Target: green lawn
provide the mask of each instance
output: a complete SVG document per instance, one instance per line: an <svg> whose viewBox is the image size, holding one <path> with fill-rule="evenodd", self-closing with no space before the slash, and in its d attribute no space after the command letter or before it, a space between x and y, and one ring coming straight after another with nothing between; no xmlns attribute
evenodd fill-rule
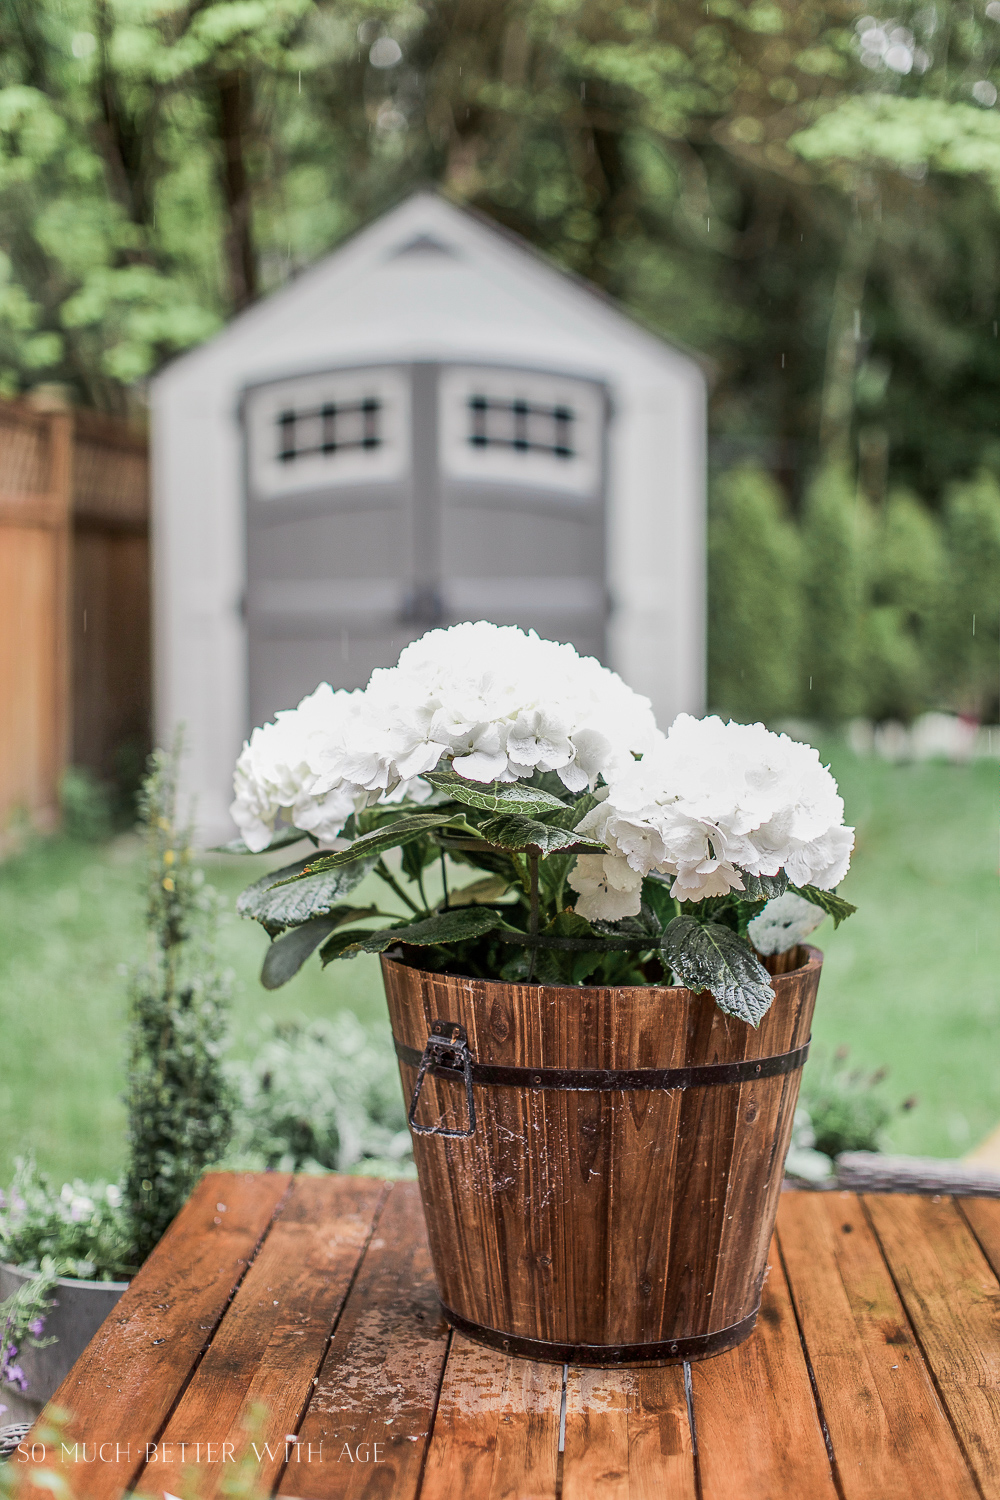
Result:
<svg viewBox="0 0 1000 1500"><path fill-rule="evenodd" d="M915 1093L921 1103L894 1125L893 1144L901 1151L961 1155L1000 1120L1000 883L997 869L1000 783L996 764L896 766L857 759L838 744L825 747L859 835L854 865L843 890L861 909L836 935L826 923L816 938L828 954L814 1031L818 1044L848 1044L858 1065L888 1066L890 1091L899 1099ZM122 1065L125 982L121 966L142 952L139 840L127 835L99 848L57 839L40 841L0 866L0 1181L8 1179L14 1155L31 1149L41 1166L60 1178L117 1173L123 1158ZM358 958L321 972L314 961L284 990L267 995L256 980L266 938L259 928L227 914L221 933L222 954L237 976L234 1028L236 1050L247 1052L256 1016L319 1015L346 1005L371 1022L385 1016L376 959ZM264 868L262 862L210 856L204 860L211 880L230 900Z"/></svg>

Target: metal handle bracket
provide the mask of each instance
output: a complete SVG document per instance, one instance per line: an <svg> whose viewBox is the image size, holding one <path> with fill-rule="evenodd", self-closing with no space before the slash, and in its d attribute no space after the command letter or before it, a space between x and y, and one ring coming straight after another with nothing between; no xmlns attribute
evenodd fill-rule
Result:
<svg viewBox="0 0 1000 1500"><path fill-rule="evenodd" d="M434 1020L420 1061L408 1115L409 1128L416 1134L428 1136L438 1135L451 1138L467 1139L474 1135L476 1128L476 1118L472 1076L473 1060L469 1049L466 1029L461 1024L443 1020ZM468 1116L468 1128L451 1129L440 1125L419 1125L415 1119L416 1108L427 1072L446 1068L451 1074L460 1073L465 1090Z"/></svg>

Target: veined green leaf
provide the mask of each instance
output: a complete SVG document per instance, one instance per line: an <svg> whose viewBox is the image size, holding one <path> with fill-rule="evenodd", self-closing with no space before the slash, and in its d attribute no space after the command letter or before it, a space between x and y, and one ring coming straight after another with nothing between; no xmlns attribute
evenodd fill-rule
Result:
<svg viewBox="0 0 1000 1500"><path fill-rule="evenodd" d="M821 890L811 885L800 887L791 884L788 888L822 910L833 918L835 931L843 920L856 912L857 908L835 892Z"/></svg>
<svg viewBox="0 0 1000 1500"><path fill-rule="evenodd" d="M492 844L511 851L527 851L545 854L561 850L604 850L605 846L601 843L582 837L573 830L560 828L525 816L515 814L492 817L478 826L481 837Z"/></svg>
<svg viewBox="0 0 1000 1500"><path fill-rule="evenodd" d="M344 868L307 875L305 871L310 862L308 857L292 865L269 872L241 893L236 902L237 913L261 923L272 937L287 928L298 926L316 917L328 915L360 882L373 866L374 859L360 861Z"/></svg>
<svg viewBox="0 0 1000 1500"><path fill-rule="evenodd" d="M398 942L420 946L438 946L480 936L504 924L502 916L488 908L471 906L455 910L449 910L417 922L403 924L369 933L337 934L334 940L325 944L322 955L324 963L335 957L352 956L355 952L379 953ZM342 945L337 940L341 938L352 940Z"/></svg>
<svg viewBox="0 0 1000 1500"><path fill-rule="evenodd" d="M241 838L237 838L221 846L216 846L211 852L245 855L251 855L257 853L269 853L301 842L310 836L301 830L290 827L281 827L273 834L269 843L264 851L252 851Z"/></svg>
<svg viewBox="0 0 1000 1500"><path fill-rule="evenodd" d="M694 991L710 990L721 1010L746 1022L756 1028L772 1003L774 995L769 974L746 942L738 937L732 929L711 921L702 923L690 916L679 916L671 922L664 933L661 945L665 961L680 981Z"/></svg>
<svg viewBox="0 0 1000 1500"><path fill-rule="evenodd" d="M563 811L567 805L559 799L544 791L519 783L499 783L482 784L471 782L451 770L426 773L423 778L455 799L478 809L491 812L536 815L549 811Z"/></svg>
<svg viewBox="0 0 1000 1500"><path fill-rule="evenodd" d="M379 855L392 848L401 846L435 829L454 826L474 837L477 831L468 826L462 816L442 812L403 816L360 836L347 848L315 857L307 862L309 875L336 869L373 856Z"/></svg>
<svg viewBox="0 0 1000 1500"><path fill-rule="evenodd" d="M457 908L500 900L510 888L512 881L500 875L491 875L449 892L449 908Z"/></svg>
<svg viewBox="0 0 1000 1500"><path fill-rule="evenodd" d="M766 875L758 876L741 871L744 888L742 895L743 899L750 902L759 901L767 901L781 895L788 887L788 876L781 870L776 875L770 876Z"/></svg>
<svg viewBox="0 0 1000 1500"><path fill-rule="evenodd" d="M274 939L265 956L261 973L261 984L270 991L279 988L294 976L317 947L337 928L348 922L377 914L376 906L360 909L344 905L336 908L327 915L316 917L286 932Z"/></svg>

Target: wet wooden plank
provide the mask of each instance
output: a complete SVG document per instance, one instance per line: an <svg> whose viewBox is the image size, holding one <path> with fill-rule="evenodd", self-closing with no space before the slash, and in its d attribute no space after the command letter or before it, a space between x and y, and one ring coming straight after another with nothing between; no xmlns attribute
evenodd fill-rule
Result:
<svg viewBox="0 0 1000 1500"><path fill-rule="evenodd" d="M184 1465L193 1465L202 1494L214 1494L245 1448L252 1414L259 1406L266 1412L266 1428L255 1436L255 1474L263 1492L270 1490L285 1464L285 1439L296 1432L331 1334L389 1185L360 1177L301 1177L297 1179L192 1381L171 1418L136 1488L140 1495L184 1494Z"/></svg>
<svg viewBox="0 0 1000 1500"><path fill-rule="evenodd" d="M886 1257L909 1318L922 1347L969 1464L986 1500L1000 1500L1000 1282L956 1204L949 1198L930 1199L900 1195L864 1197L863 1202Z"/></svg>
<svg viewBox="0 0 1000 1500"><path fill-rule="evenodd" d="M298 1433L299 1442L279 1486L279 1494L311 1500L352 1500L363 1495L407 1500L416 1495L448 1348L448 1330L441 1316L429 1256L417 1182L401 1181L392 1186L358 1275L353 1284Z"/></svg>
<svg viewBox="0 0 1000 1500"><path fill-rule="evenodd" d="M950 1500L975 1500L977 1491L861 1204L855 1193L784 1193L778 1213L778 1240L834 1454L844 1500L909 1500L920 1494L948 1496Z"/></svg>
<svg viewBox="0 0 1000 1500"><path fill-rule="evenodd" d="M562 1500L665 1500L696 1500L694 1463L682 1366L643 1369L603 1370L570 1367L567 1378L565 1441Z"/></svg>
<svg viewBox="0 0 1000 1500"><path fill-rule="evenodd" d="M451 1500L463 1496L471 1500L498 1500L518 1496L541 1500L556 1494L563 1367L511 1358L454 1335L439 1402L419 1500Z"/></svg>
<svg viewBox="0 0 1000 1500"><path fill-rule="evenodd" d="M995 1275L1000 1279L1000 1201L974 1197L956 1198L957 1205L973 1232Z"/></svg>
<svg viewBox="0 0 1000 1500"><path fill-rule="evenodd" d="M289 1174L215 1173L204 1178L49 1404L68 1410L73 1415L64 1439L68 1446L107 1444L100 1462L74 1464L69 1482L79 1500L114 1500L130 1487L142 1466L146 1444L155 1442L186 1381L212 1336L291 1183Z"/></svg>
<svg viewBox="0 0 1000 1500"><path fill-rule="evenodd" d="M825 1500L838 1500L787 1285L776 1245L772 1244L757 1326L751 1337L729 1353L692 1364L693 1411L703 1500Z"/></svg>

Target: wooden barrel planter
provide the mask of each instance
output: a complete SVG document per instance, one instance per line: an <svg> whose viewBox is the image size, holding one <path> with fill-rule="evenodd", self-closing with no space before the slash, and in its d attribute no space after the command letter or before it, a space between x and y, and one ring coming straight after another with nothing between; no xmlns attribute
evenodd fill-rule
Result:
<svg viewBox="0 0 1000 1500"><path fill-rule="evenodd" d="M438 1287L446 1319L468 1337L526 1358L597 1366L693 1360L720 1353L747 1338L755 1324L822 962L820 951L804 946L794 955L797 966L774 978L776 998L758 1030L720 1012L711 996L676 987L583 988L508 983L421 971L415 949L382 957L384 980L405 1097L409 1103L415 1156Z"/></svg>

